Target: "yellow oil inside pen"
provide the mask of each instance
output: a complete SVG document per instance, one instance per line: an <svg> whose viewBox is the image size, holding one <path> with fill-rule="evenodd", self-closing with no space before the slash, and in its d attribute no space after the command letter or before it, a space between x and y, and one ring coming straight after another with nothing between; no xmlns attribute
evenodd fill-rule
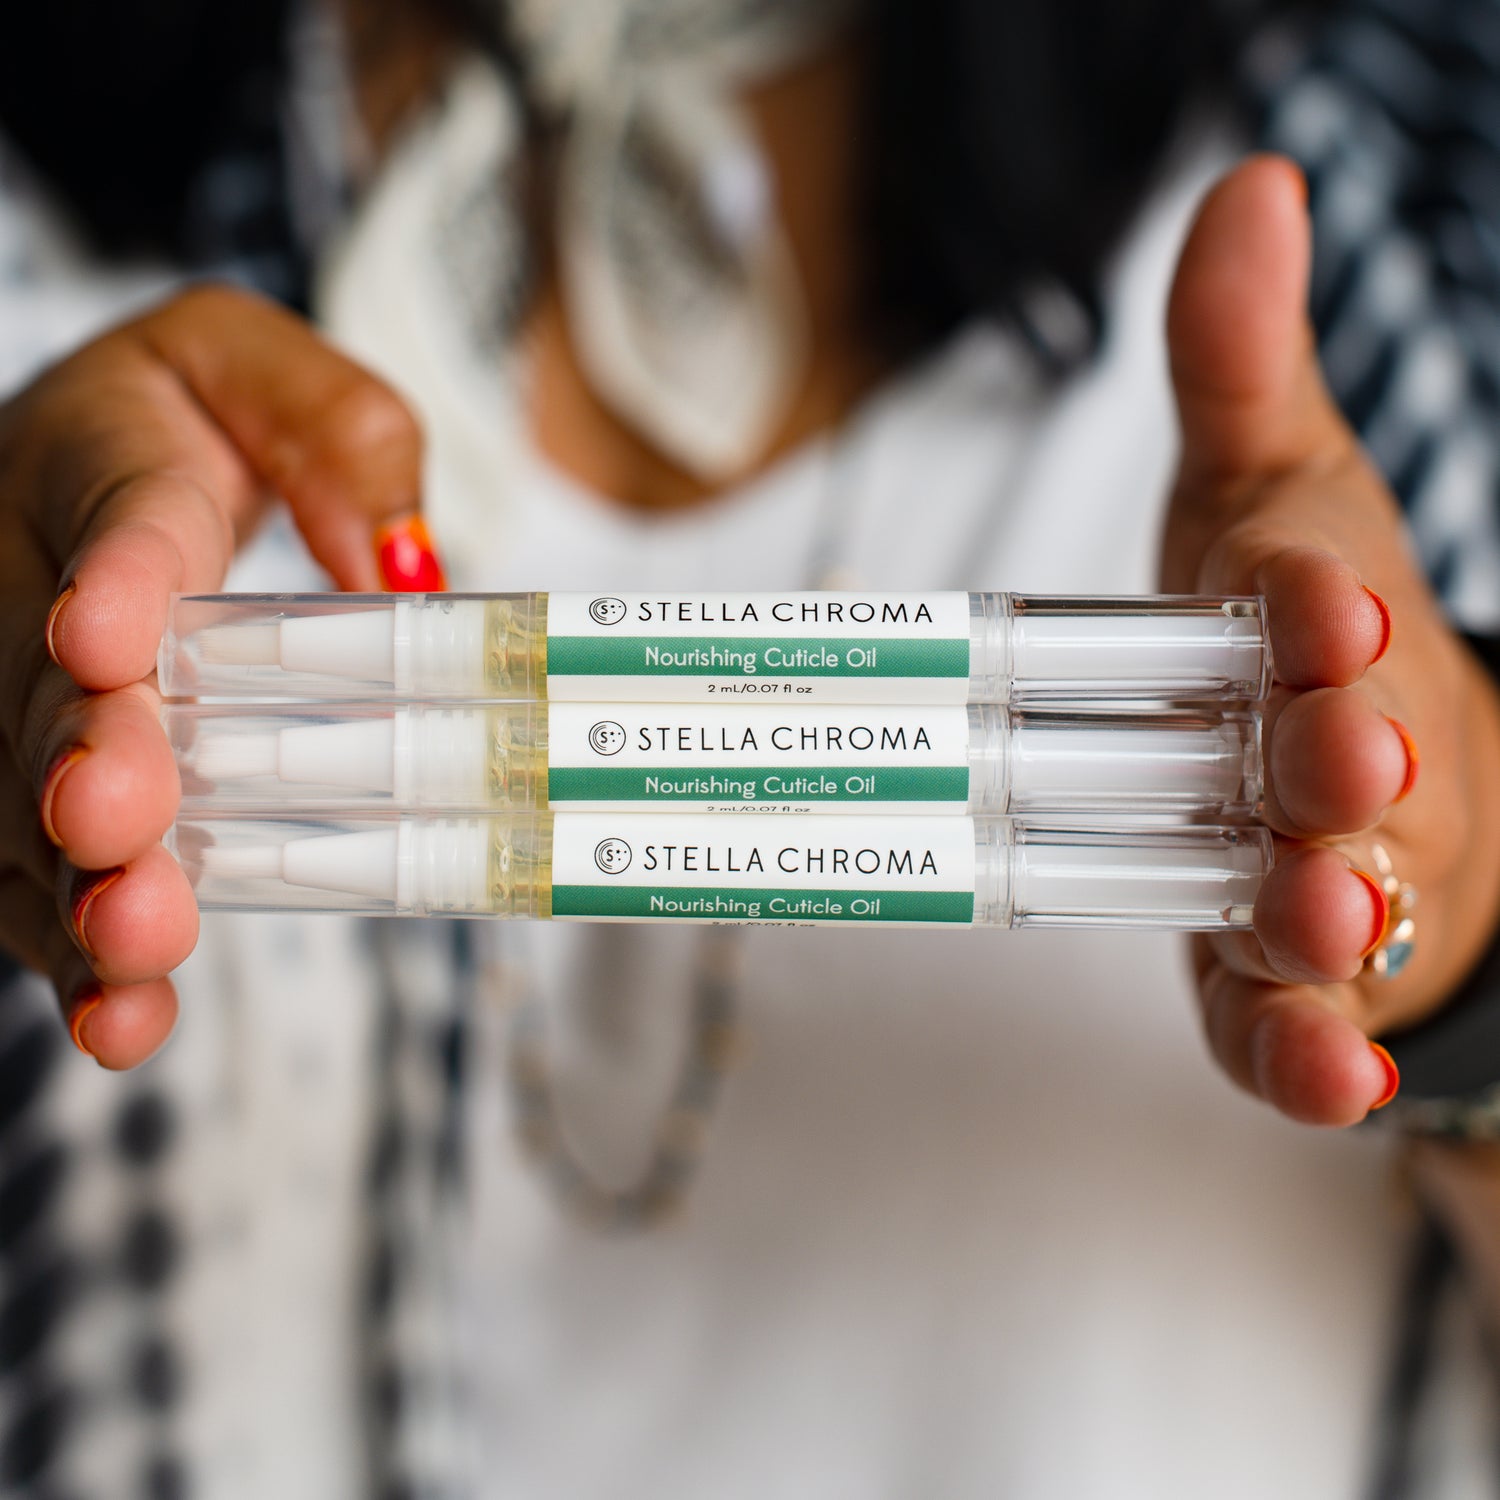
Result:
<svg viewBox="0 0 1500 1500"><path fill-rule="evenodd" d="M548 738L546 713L526 707L503 707L487 712L485 786L490 805L497 807L533 808L542 809L548 806Z"/></svg>
<svg viewBox="0 0 1500 1500"><path fill-rule="evenodd" d="M495 693L527 698L545 699L546 695L547 661L547 599L545 594L495 597L486 602L484 629L484 676L486 687Z"/></svg>
<svg viewBox="0 0 1500 1500"><path fill-rule="evenodd" d="M544 816L530 819L496 820L490 831L487 866L487 886L488 910L495 915L547 919L552 917L552 819Z"/></svg>

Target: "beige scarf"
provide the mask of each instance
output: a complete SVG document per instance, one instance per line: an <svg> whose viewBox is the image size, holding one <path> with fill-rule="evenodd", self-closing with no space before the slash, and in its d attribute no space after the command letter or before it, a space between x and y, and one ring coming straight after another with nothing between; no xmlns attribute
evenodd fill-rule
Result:
<svg viewBox="0 0 1500 1500"><path fill-rule="evenodd" d="M561 293L580 364L596 394L636 432L683 467L709 482L725 481L750 463L768 446L798 385L805 354L801 293L776 211L776 188L735 92L811 53L850 12L850 0L513 0L506 18L531 97L560 127L555 227ZM429 406L420 370L445 361L444 341L466 343L462 359L504 364L512 353L526 282L527 236L518 214L520 107L497 68L474 59L458 70L437 110L404 140L383 168L348 253L336 262L324 302L334 328ZM368 333L371 307L406 328Z"/></svg>

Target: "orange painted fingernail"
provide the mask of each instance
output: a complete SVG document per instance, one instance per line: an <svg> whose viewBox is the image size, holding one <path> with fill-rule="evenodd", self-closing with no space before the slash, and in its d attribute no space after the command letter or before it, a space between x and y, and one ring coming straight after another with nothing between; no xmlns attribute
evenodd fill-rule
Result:
<svg viewBox="0 0 1500 1500"><path fill-rule="evenodd" d="M1374 935L1361 953L1361 958L1367 958L1375 951L1384 937L1390 920L1390 909L1387 897L1379 883L1370 875L1362 870L1351 868L1351 873L1364 883L1371 895L1375 906L1374 918L1375 922Z"/></svg>
<svg viewBox="0 0 1500 1500"><path fill-rule="evenodd" d="M86 1023L102 1001L102 989L94 986L83 990L73 999L68 1016L68 1029L75 1046L82 1052L97 1061L97 1056L86 1040Z"/></svg>
<svg viewBox="0 0 1500 1500"><path fill-rule="evenodd" d="M1384 1091L1369 1107L1371 1112L1382 1109L1396 1097L1400 1087L1400 1075L1398 1067L1388 1050L1378 1043L1370 1042L1369 1047L1384 1068L1386 1076L1386 1085Z"/></svg>
<svg viewBox="0 0 1500 1500"><path fill-rule="evenodd" d="M75 933L82 949L92 959L98 955L88 937L86 927L88 914L93 903L100 894L120 879L125 870L117 869L91 881L76 897L71 910L71 918Z"/></svg>
<svg viewBox="0 0 1500 1500"><path fill-rule="evenodd" d="M1294 183L1301 205L1306 209L1309 201L1309 190L1306 174L1299 164L1288 160L1286 164L1290 170L1290 175Z"/></svg>
<svg viewBox="0 0 1500 1500"><path fill-rule="evenodd" d="M440 592L446 590L446 576L423 517L418 512L378 529L375 539L378 565L384 587L393 591Z"/></svg>
<svg viewBox="0 0 1500 1500"><path fill-rule="evenodd" d="M1382 597L1368 586L1364 586L1367 594L1380 612L1382 624L1382 637L1381 642L1371 661L1371 665L1381 660L1387 652L1391 643L1393 627L1390 609Z"/></svg>
<svg viewBox="0 0 1500 1500"><path fill-rule="evenodd" d="M1407 755L1408 764L1404 783L1393 801L1399 803L1409 795L1417 782L1420 765L1420 754L1415 742L1406 727L1397 720L1387 716L1389 722L1401 738Z"/></svg>
<svg viewBox="0 0 1500 1500"><path fill-rule="evenodd" d="M45 627L45 643L47 651L52 660L57 664L57 658L54 639L57 623L62 610L77 590L76 582L69 582L56 598L48 614Z"/></svg>
<svg viewBox="0 0 1500 1500"><path fill-rule="evenodd" d="M46 773L40 800L40 816L44 831L53 845L62 848L62 841L53 825L52 812L54 799L61 782L68 771L89 753L87 747L74 745L67 748L56 757Z"/></svg>

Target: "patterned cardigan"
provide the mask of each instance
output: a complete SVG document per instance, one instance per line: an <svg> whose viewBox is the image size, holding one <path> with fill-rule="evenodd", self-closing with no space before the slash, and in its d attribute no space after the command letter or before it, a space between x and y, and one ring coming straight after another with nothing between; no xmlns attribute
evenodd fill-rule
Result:
<svg viewBox="0 0 1500 1500"><path fill-rule="evenodd" d="M1403 503L1423 563L1456 622L1500 655L1500 495L1500 7L1491 0L1353 0L1311 29L1264 36L1244 69L1245 114L1260 143L1300 160L1308 174L1316 249L1311 310L1332 391ZM129 1493L180 1500L197 1492L195 1469L175 1420L189 1378L162 1308L188 1254L165 1189L172 1157L188 1148L172 1090L153 1069L103 1090L64 1063L66 1043L45 984L11 971L0 997L0 1493L44 1497ZM468 1494L460 1481L419 1465L436 1447L409 1428L452 1419L408 1398L423 1350L407 1346L400 1292L411 1239L391 1229L401 1217L461 1193L462 1150L453 1144L464 1080L463 937L432 923L440 964L460 982L418 1004L394 986L386 993L366 1187L370 1235L358 1401L367 1432L369 1496ZM328 76L329 37L313 27L301 36L281 131L248 130L209 165L198 198L207 217L196 271L230 276L298 302L318 227L334 216L343 186L305 146L327 104L310 105L298 90ZM36 183L0 145L0 392L96 327L172 286L181 268L107 269L82 257ZM1398 1043L1411 1128L1500 1134L1500 949L1448 1017ZM1439 1311L1455 1297L1452 1253L1433 1231L1418 1236L1383 1413L1371 1412L1376 1458L1368 1494L1388 1500L1436 1494L1421 1459L1431 1373L1441 1349ZM104 1317L125 1334L77 1359L78 1329ZM437 1101L418 1131L396 1101L414 1093ZM111 1184L87 1218L76 1213L81 1179ZM348 953L309 955L335 973ZM415 1153L405 1132L437 1144Z"/></svg>

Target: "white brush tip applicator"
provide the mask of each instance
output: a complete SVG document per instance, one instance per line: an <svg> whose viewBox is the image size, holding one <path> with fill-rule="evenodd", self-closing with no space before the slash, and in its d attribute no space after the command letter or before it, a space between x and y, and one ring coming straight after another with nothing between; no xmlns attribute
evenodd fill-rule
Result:
<svg viewBox="0 0 1500 1500"><path fill-rule="evenodd" d="M204 875L226 880L252 879L256 880L279 879L283 876L282 848L278 845L208 844L202 848L198 858Z"/></svg>
<svg viewBox="0 0 1500 1500"><path fill-rule="evenodd" d="M280 664L280 632L279 623L220 625L203 629L199 636L199 649L204 663L231 666L274 666Z"/></svg>
<svg viewBox="0 0 1500 1500"><path fill-rule="evenodd" d="M210 784L219 785L250 778L276 776L279 770L278 737L275 733L249 733L203 731L183 756L184 765Z"/></svg>

